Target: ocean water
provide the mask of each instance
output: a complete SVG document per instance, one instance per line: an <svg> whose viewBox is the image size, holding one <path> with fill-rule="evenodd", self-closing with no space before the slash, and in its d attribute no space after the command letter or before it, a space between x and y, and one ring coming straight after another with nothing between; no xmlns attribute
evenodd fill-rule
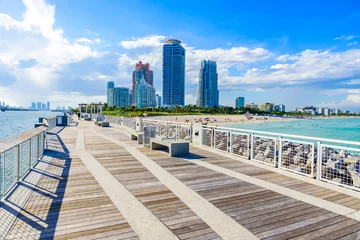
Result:
<svg viewBox="0 0 360 240"><path fill-rule="evenodd" d="M29 130L34 128L34 126L38 121L39 117L45 117L58 115L59 113L50 112L34 111L8 111L4 112L0 112L0 140L2 140Z"/></svg>
<svg viewBox="0 0 360 240"><path fill-rule="evenodd" d="M325 138L342 140L355 141L360 141L360 118L329 118L327 119L310 119L287 121L262 122L254 123L233 124L223 125L222 126L245 129L255 130L269 132L289 134L300 135L304 136Z"/></svg>

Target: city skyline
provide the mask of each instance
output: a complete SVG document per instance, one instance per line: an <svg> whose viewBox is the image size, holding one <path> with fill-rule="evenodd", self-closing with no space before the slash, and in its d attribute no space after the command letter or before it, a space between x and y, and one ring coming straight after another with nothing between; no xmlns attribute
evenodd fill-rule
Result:
<svg viewBox="0 0 360 240"><path fill-rule="evenodd" d="M299 106L314 105L360 111L360 50L358 45L360 33L356 23L360 21L358 1L327 2L323 1L316 2L304 1L295 7L294 3L283 1L270 3L262 1L240 3L233 1L233 9L225 8L225 4L215 3L204 6L203 2L183 2L173 7L175 3L157 4L151 0L142 4L148 10L146 15L135 10L132 3L125 2L111 3L107 1L95 2L85 8L81 7L87 2L81 0L73 2L51 0L47 1L39 1L2 0L0 4L0 33L5 47L0 50L0 94L4 102L12 106L27 106L32 99L42 99L57 105L75 106L79 102L107 101L103 89L105 82L114 81L117 86L127 87L135 64L140 60L150 64L154 73L154 86L160 94L162 90L162 47L165 39L174 38L181 40L186 51L185 86L185 104L195 104L199 66L202 59L211 59L217 62L219 78L220 104L231 106L236 96L242 95L251 102L259 104L266 102L279 102L286 103L287 109L294 109ZM91 18L95 14L101 16L96 21ZM323 5L327 6L324 12Z"/></svg>

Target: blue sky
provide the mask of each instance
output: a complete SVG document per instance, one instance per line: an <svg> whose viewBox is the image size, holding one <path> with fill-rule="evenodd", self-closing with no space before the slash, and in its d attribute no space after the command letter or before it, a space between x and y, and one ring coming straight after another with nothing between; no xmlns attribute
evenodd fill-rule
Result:
<svg viewBox="0 0 360 240"><path fill-rule="evenodd" d="M95 101L105 101L106 82L112 80L118 86L131 87L131 72L138 61L149 62L154 72L154 83L158 92L162 93L161 50L166 38L176 38L182 40L186 50L186 103L195 103L198 71L202 59L216 60L218 64L220 99L220 104L233 106L235 96L245 96L247 103L273 102L286 104L289 110L299 106L308 105L338 107L342 109L360 110L360 1L142 1L48 0L0 0L0 100L10 104L28 106L31 101L51 101L53 106L62 105L76 106L78 102Z"/></svg>

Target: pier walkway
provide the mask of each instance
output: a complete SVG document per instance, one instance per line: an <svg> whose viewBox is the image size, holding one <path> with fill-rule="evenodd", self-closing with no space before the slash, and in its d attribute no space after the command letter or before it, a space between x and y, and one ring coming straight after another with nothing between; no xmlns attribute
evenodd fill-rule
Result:
<svg viewBox="0 0 360 240"><path fill-rule="evenodd" d="M190 155L185 157L169 157L166 152L150 150L130 140L130 133L128 129L118 126L107 128L96 127L92 122L80 121L78 125L54 129L47 136L47 149L44 155L20 182L14 188L0 204L0 239L181 239L360 239L360 193L276 169L200 146L191 146Z"/></svg>

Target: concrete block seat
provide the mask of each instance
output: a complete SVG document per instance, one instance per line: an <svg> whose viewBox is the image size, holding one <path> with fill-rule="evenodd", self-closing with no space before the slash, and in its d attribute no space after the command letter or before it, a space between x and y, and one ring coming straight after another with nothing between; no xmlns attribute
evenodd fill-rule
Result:
<svg viewBox="0 0 360 240"><path fill-rule="evenodd" d="M173 157L182 156L188 156L190 147L189 142L181 140L169 139L165 138L165 139L156 138L152 138L151 140L150 138L150 149L153 150L159 150L168 149L169 153L169 156Z"/></svg>
<svg viewBox="0 0 360 240"><path fill-rule="evenodd" d="M137 140L138 144L143 144L143 132L132 132L131 135L131 140Z"/></svg>
<svg viewBox="0 0 360 240"><path fill-rule="evenodd" d="M110 123L105 121L98 121L94 123L97 125L103 127L110 127Z"/></svg>

